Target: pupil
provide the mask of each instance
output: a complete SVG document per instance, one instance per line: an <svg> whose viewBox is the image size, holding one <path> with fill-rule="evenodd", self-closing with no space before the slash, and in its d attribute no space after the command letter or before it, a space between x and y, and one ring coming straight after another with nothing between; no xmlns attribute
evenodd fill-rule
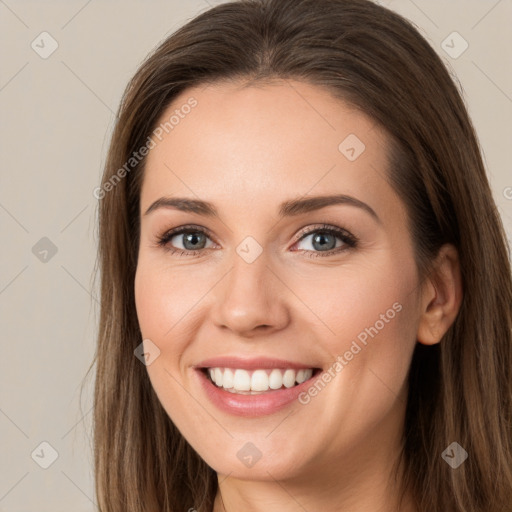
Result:
<svg viewBox="0 0 512 512"><path fill-rule="evenodd" d="M332 234L324 233L323 234L319 234L313 237L313 245L315 249L319 248L314 245L317 243L317 240L320 245L319 249L320 248L326 248L326 245L328 245L327 250L331 249L335 247L335 240ZM326 237L331 237L331 242L330 244L325 242Z"/></svg>
<svg viewBox="0 0 512 512"><path fill-rule="evenodd" d="M185 235L185 241L184 245L186 249L193 249L191 250L197 249L197 239L202 236L204 236L200 233L192 233ZM189 243L190 241L193 245L191 247L187 247L187 243Z"/></svg>

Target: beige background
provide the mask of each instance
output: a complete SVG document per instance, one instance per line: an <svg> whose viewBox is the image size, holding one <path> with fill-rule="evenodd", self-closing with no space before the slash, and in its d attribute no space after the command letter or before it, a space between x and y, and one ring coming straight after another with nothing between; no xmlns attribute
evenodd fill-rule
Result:
<svg viewBox="0 0 512 512"><path fill-rule="evenodd" d="M87 385L81 410L79 400L80 385L94 353L94 338L97 315L97 291L92 282L96 245L95 221L97 202L92 192L98 184L116 109L126 83L148 52L160 41L193 16L220 2L200 0L131 1L46 1L0 0L0 30L2 63L0 73L1 148L0 203L1 248L0 297L2 340L0 407L0 433L2 448L0 479L0 512L88 512L95 511L90 444L92 378ZM511 32L512 0L384 0L380 2L412 20L456 74L480 140L498 206L511 239L512 229L512 175L510 163L512 112ZM470 46L459 58L451 58L440 45L454 31L458 31ZM56 51L45 60L31 48L32 41L48 50L51 42L41 43L38 35L45 30L59 43ZM39 465L51 462L52 448L41 443L46 441L59 455L46 470ZM53 255L45 236L58 251Z"/></svg>

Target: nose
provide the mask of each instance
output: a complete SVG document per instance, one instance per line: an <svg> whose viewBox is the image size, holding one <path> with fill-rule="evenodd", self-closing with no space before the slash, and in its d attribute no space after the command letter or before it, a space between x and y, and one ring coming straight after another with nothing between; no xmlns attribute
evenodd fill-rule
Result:
<svg viewBox="0 0 512 512"><path fill-rule="evenodd" d="M215 289L215 294L212 312L215 325L221 329L231 331L239 336L251 338L260 334L268 334L286 327L290 320L290 310L287 303L289 293L286 287L278 277L277 272L269 267L268 260L263 253L253 263L248 263L237 254L234 255L232 268Z"/></svg>

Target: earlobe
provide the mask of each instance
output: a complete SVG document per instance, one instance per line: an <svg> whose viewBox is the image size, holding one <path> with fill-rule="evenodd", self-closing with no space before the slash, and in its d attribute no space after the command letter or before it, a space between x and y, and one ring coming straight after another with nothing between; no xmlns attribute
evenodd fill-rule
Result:
<svg viewBox="0 0 512 512"><path fill-rule="evenodd" d="M441 248L434 263L432 272L426 280L422 290L421 299L421 315L419 321L417 336L418 342L427 345L432 345L440 342L442 338L454 321L460 309L463 293L459 258L456 248L451 244L445 244Z"/></svg>

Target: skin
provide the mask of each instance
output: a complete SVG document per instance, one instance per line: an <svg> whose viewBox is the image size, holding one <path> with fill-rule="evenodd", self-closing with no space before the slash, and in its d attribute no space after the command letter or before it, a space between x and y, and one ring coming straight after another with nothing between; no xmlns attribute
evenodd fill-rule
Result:
<svg viewBox="0 0 512 512"><path fill-rule="evenodd" d="M416 266L405 206L387 180L387 134L369 118L319 87L295 81L244 87L239 83L217 84L183 91L160 117L164 121L193 95L199 104L149 152L141 193L141 234L135 290L137 312L143 338L152 340L161 353L147 368L152 385L168 415L195 450L217 473L220 487L213 512L242 510L249 511L397 511L398 488L392 479L392 468L398 456L407 395L406 379L415 343L437 344L455 318L462 298L457 253L449 244L440 250L435 273L421 282ZM193 367L204 359L220 355L265 356L302 362L327 370L365 328L372 326L396 302L403 307L308 404L293 403L281 411L267 416L244 418L218 410L205 396ZM363 209L349 204L332 205L313 212L278 219L278 206L289 199L336 193L349 195L371 206L379 221ZM174 254L156 242L168 230L187 224L205 228L211 233L198 256ZM219 219L163 207L144 214L151 204L162 196L201 199L213 203L219 212ZM354 249L335 238L342 251L326 257L312 239L322 224L345 229L360 240ZM352 162L337 147L351 133L365 143L365 150ZM248 264L235 250L248 235L263 248L260 257ZM263 454L251 469L241 463L236 453L249 441ZM168 247L184 248L182 234L169 241ZM415 511L408 494L401 511ZM312 229L300 242L302 228Z"/></svg>

